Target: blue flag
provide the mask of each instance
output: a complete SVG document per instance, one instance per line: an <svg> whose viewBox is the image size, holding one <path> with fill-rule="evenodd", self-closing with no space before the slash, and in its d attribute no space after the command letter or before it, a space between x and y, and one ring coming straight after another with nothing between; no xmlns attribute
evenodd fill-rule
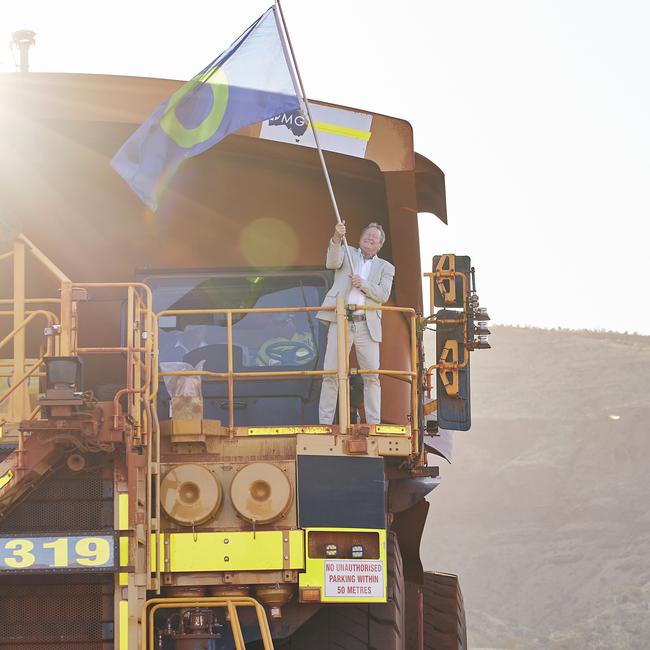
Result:
<svg viewBox="0 0 650 650"><path fill-rule="evenodd" d="M127 182L138 196L153 210L157 210L159 198L181 163L187 158L200 154L234 131L300 107L296 87L280 34L274 7L271 7L254 23L224 52L159 106L152 114L128 139L112 159L111 165Z"/></svg>

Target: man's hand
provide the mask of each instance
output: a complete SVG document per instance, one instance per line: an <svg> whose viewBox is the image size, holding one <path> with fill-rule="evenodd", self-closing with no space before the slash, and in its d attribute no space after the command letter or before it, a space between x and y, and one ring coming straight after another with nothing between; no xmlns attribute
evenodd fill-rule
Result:
<svg viewBox="0 0 650 650"><path fill-rule="evenodd" d="M354 287L360 290L362 289L362 285L363 283L362 279L358 274L357 276L356 274L352 276L351 280Z"/></svg>
<svg viewBox="0 0 650 650"><path fill-rule="evenodd" d="M343 221L336 224L334 234L332 238L335 243L341 243L346 233L346 229L345 222Z"/></svg>

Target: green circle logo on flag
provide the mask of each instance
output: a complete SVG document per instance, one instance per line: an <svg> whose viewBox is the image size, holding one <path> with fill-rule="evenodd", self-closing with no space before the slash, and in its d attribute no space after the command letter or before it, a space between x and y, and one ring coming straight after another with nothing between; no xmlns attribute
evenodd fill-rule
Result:
<svg viewBox="0 0 650 650"><path fill-rule="evenodd" d="M210 73L209 81L203 81L204 77L191 80L170 97L169 104L160 122L161 129L178 145L183 148L189 149L210 139L220 127L227 107L229 94L228 81L225 73L222 68L217 68ZM204 86L210 89L212 96L212 106L210 111L197 126L190 128L185 127L179 120L176 114L176 108L181 101L198 86Z"/></svg>

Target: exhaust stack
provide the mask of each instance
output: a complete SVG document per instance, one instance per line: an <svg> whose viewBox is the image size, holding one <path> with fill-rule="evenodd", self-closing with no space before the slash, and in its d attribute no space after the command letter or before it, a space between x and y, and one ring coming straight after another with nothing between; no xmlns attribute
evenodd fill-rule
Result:
<svg viewBox="0 0 650 650"><path fill-rule="evenodd" d="M28 30L20 30L12 33L12 42L15 48L19 49L20 55L20 73L27 73L29 70L29 47L35 44L35 32Z"/></svg>

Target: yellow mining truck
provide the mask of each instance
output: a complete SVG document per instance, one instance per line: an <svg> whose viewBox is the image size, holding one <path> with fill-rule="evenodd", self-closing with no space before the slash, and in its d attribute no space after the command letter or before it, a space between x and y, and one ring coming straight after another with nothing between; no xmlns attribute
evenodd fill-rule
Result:
<svg viewBox="0 0 650 650"><path fill-rule="evenodd" d="M381 425L364 425L356 385L364 371L353 356L339 358L339 413L334 425L319 425L317 414L326 332L315 316L333 280L323 261L335 220L308 124L297 114L284 115L240 131L181 167L156 214L147 210L108 164L114 153L157 104L180 87L180 81L93 75L16 73L0 77L1 156L0 273L0 649L214 650L236 648L375 649L466 648L464 614L456 576L424 573L418 551L428 506L425 496L437 485L438 468L429 464L432 452L444 456L449 430L469 429L469 351L488 346L468 257L437 256L424 282L434 314L423 314L417 212L428 212L446 220L444 177L436 165L414 151L411 126L403 120L320 102L311 102L343 218L353 235L371 220L381 223L388 236L382 254L398 268L392 295L382 309L384 338L380 371L383 395ZM437 357L424 361L423 333L437 328ZM346 306L341 299L334 310L342 349L346 332Z"/></svg>

